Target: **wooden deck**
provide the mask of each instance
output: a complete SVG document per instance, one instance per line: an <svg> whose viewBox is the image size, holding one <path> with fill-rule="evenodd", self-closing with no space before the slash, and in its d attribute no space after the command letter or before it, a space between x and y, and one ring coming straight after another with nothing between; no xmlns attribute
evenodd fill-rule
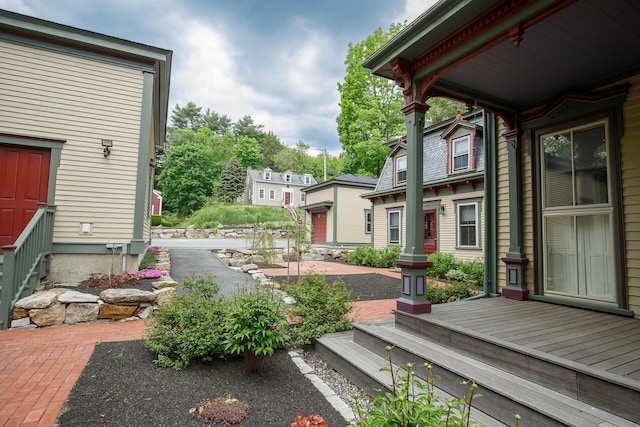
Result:
<svg viewBox="0 0 640 427"><path fill-rule="evenodd" d="M532 352L545 354L556 361L560 359L573 366L580 365L590 370L595 370L622 377L640 387L640 320L586 310L532 301L517 301L504 298L487 299L446 304L434 305L431 313L418 316L429 320L452 325L471 334L510 343L515 347L524 347Z"/></svg>

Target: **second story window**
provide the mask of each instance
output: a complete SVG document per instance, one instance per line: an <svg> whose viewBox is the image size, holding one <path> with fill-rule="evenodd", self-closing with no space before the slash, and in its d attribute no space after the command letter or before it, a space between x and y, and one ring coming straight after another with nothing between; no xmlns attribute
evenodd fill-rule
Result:
<svg viewBox="0 0 640 427"><path fill-rule="evenodd" d="M264 179L267 180L271 180L271 172L269 171L265 171L264 174Z"/></svg>
<svg viewBox="0 0 640 427"><path fill-rule="evenodd" d="M291 178L292 180L291 174L288 174L288 173L284 175L284 178L285 182L291 182Z"/></svg>
<svg viewBox="0 0 640 427"><path fill-rule="evenodd" d="M465 170L469 169L470 149L470 136L466 136L452 140L452 148L451 169L453 172Z"/></svg>
<svg viewBox="0 0 640 427"><path fill-rule="evenodd" d="M404 156L395 158L396 174L396 185L401 184L406 182L407 176L407 160L406 156Z"/></svg>
<svg viewBox="0 0 640 427"><path fill-rule="evenodd" d="M304 177L304 181L305 185L309 185L311 182L311 176L309 175L305 175Z"/></svg>

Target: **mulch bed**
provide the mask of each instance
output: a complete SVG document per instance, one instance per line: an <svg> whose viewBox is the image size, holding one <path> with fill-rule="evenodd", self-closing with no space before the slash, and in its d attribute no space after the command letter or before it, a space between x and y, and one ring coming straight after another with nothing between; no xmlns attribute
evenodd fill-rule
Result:
<svg viewBox="0 0 640 427"><path fill-rule="evenodd" d="M249 407L249 415L240 425L246 427L261 426L289 426L297 415L319 414L333 427L346 426L346 422L306 377L299 370L284 349L265 359L263 376L243 374L243 359L217 360L206 363L193 363L181 372L170 368L160 368L153 363L154 354L145 347L141 340L127 342L103 343L97 345L87 365L72 390L58 419L60 427L91 426L201 426L210 425L203 420L191 417L188 411L201 401L230 396L246 403Z"/></svg>
<svg viewBox="0 0 640 427"><path fill-rule="evenodd" d="M352 300L359 301L399 298L400 294L401 284L399 279L376 273L368 273L366 274L330 275L324 275L325 279L327 283L333 283L338 280L343 280L348 290L351 292ZM287 275L283 276L270 276L279 283L287 282ZM290 281L297 281L297 275L288 276Z"/></svg>
<svg viewBox="0 0 640 427"><path fill-rule="evenodd" d="M118 288L125 289L129 288L132 289L139 289L145 291L153 291L152 283L155 281L162 280L161 278L156 278L152 279L141 279L137 280L134 284L128 284L124 283L117 286ZM109 287L107 286L90 286L90 280L82 281L78 287L74 289L80 292L87 293L94 295L99 295L103 291Z"/></svg>

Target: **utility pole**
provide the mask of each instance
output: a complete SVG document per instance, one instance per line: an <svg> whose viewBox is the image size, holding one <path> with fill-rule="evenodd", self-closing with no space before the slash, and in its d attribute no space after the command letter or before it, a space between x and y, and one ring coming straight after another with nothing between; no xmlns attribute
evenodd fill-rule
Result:
<svg viewBox="0 0 640 427"><path fill-rule="evenodd" d="M327 179L327 151L325 147L323 150L324 169L324 181L328 180Z"/></svg>

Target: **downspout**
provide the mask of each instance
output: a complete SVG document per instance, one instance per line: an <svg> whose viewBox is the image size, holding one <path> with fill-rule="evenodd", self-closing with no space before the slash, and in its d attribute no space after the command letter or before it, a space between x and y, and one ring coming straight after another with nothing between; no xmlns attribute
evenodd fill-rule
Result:
<svg viewBox="0 0 640 427"><path fill-rule="evenodd" d="M484 178L484 204L485 208L484 239L484 251L485 255L483 292L479 295L464 299L469 301L480 299L501 296L496 292L497 274L497 240L497 185L496 178L497 174L496 165L496 146L497 142L496 123L496 117L494 113L484 111L483 116L483 132L485 157Z"/></svg>

